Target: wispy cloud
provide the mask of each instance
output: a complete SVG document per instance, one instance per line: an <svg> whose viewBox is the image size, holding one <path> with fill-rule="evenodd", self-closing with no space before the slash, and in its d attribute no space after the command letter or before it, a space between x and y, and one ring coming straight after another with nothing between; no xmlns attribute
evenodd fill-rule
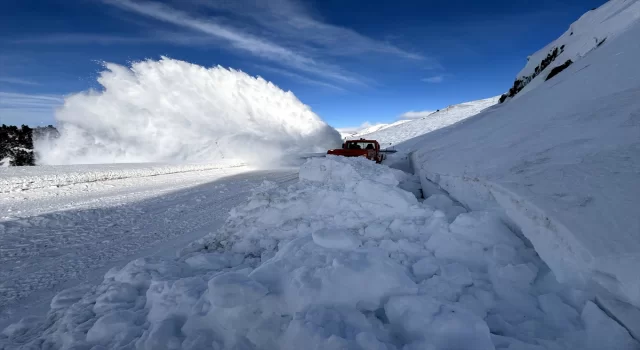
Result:
<svg viewBox="0 0 640 350"><path fill-rule="evenodd" d="M63 104L63 98L59 96L47 95L40 95L26 94L7 92L0 92L0 123L11 124L29 124L52 123L55 108Z"/></svg>
<svg viewBox="0 0 640 350"><path fill-rule="evenodd" d="M150 40L148 38L138 37L130 37L113 35L81 33L55 33L14 39L11 43L18 44L39 44L60 45L99 44L104 45L113 44L134 44Z"/></svg>
<svg viewBox="0 0 640 350"><path fill-rule="evenodd" d="M144 44L171 43L179 45L189 45L187 46L210 44L213 39L209 36L187 33L158 31L148 35L143 36L135 35L128 36L88 33L57 33L35 36L19 38L11 41L12 43L17 44L62 45L84 45L88 44L95 45L133 45Z"/></svg>
<svg viewBox="0 0 640 350"><path fill-rule="evenodd" d="M409 120L420 119L426 117L435 112L436 111L429 110L425 110L423 111L409 111L404 113L399 116L398 115L398 119L405 120Z"/></svg>
<svg viewBox="0 0 640 350"><path fill-rule="evenodd" d="M263 71L270 72L288 77L293 79L299 82L309 85L317 86L334 90L342 92L346 91L346 90L336 85L321 81L312 79L293 72L278 68L271 67L262 65L254 65L259 69Z"/></svg>
<svg viewBox="0 0 640 350"><path fill-rule="evenodd" d="M38 83L33 81L20 78L10 77L0 76L0 82L3 83L21 85L35 86L42 85Z"/></svg>
<svg viewBox="0 0 640 350"><path fill-rule="evenodd" d="M200 32L225 41L235 48L278 63L283 64L301 71L330 78L334 80L353 84L366 85L363 80L350 73L345 72L337 66L321 63L310 57L256 36L235 28L227 26L210 19L197 18L183 12L162 4L147 2L134 2L127 0L105 0L105 2L136 13L178 26Z"/></svg>
<svg viewBox="0 0 640 350"><path fill-rule="evenodd" d="M291 41L295 45L311 50L315 47L325 53L338 56L357 55L372 53L386 54L413 60L421 60L426 59L423 55L400 48L391 42L376 40L363 35L351 29L327 23L314 17L301 3L290 0L257 1L253 0L215 1L192 0L205 7L232 14L244 20L250 19L263 31L274 37Z"/></svg>
<svg viewBox="0 0 640 350"><path fill-rule="evenodd" d="M444 81L444 75L438 75L437 76L427 77L429 78L420 79L424 82L431 83L440 83Z"/></svg>

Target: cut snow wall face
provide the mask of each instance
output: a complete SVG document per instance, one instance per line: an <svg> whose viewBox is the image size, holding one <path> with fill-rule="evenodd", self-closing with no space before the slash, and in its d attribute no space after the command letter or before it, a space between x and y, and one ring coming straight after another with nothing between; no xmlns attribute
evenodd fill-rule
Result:
<svg viewBox="0 0 640 350"><path fill-rule="evenodd" d="M608 18L604 23L626 23L623 27L603 28L601 34L613 33L603 44L590 51L554 78L538 85L531 84L510 102L483 112L462 123L422 137L412 159L417 173L437 183L459 201L472 209L487 208L500 210L514 222L560 279L598 293L604 298L614 298L640 308L640 279L636 270L640 263L640 185L638 181L640 174L640 75L637 63L640 59L640 1L617 1L613 0L584 18ZM576 22L573 27L589 25Z"/></svg>
<svg viewBox="0 0 640 350"><path fill-rule="evenodd" d="M319 152L340 144L340 135L293 95L262 79L252 77L242 72L218 67L208 68L164 57L158 61L149 60L135 63L129 68L109 63L98 79L104 90L83 92L66 97L64 105L55 113L62 134L58 140L37 142L36 149L41 164L113 163L193 161L214 162L221 159L239 159L251 163L272 163L284 155L303 152Z"/></svg>

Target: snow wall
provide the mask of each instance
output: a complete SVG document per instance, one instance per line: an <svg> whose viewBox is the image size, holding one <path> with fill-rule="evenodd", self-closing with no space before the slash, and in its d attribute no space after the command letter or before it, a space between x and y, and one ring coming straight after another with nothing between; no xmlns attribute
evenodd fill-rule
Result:
<svg viewBox="0 0 640 350"><path fill-rule="evenodd" d="M92 90L68 96L56 115L61 134L58 140L41 140L35 144L39 164L75 164L196 161L213 162L222 159L239 159L252 164L270 164L286 155L303 152L318 152L339 145L341 141L339 133L329 126L292 94L259 77L252 77L240 71L218 67L207 68L181 61L163 57L158 61L149 60L133 63L130 68L110 63L105 64L106 70L100 73L98 81L103 87L102 91Z"/></svg>
<svg viewBox="0 0 640 350"><path fill-rule="evenodd" d="M546 55L549 50L563 45L574 63L552 79L544 81L550 70L564 62L564 58L553 62L514 98L448 128L435 131L422 138L420 146L412 156L412 161L425 186L428 179L436 183L471 210L492 209L501 212L506 221L516 224L561 281L597 292L601 303L638 338L640 334L640 275L636 272L640 262L640 97L640 40L640 1L612 1L585 15L571 26L570 31L530 58L529 62ZM602 39L594 42L594 35Z"/></svg>

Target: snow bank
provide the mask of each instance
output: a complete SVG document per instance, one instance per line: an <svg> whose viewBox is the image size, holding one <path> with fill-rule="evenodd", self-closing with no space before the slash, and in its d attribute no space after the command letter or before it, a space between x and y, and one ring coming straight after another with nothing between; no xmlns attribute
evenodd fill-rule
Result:
<svg viewBox="0 0 640 350"><path fill-rule="evenodd" d="M554 78L537 86L531 84L513 99L454 126L431 133L420 140L419 148L413 156L413 162L423 180L430 179L472 210L497 210L519 227L560 280L593 290L608 298L613 297L640 307L640 279L636 271L640 260L640 145L640 71L637 66L640 61L640 1L612 0L598 9L590 12L572 25L573 35L565 34L551 46L565 45L564 54L576 53L584 56ZM584 46L594 37L608 39L600 46ZM629 328L640 326L628 324Z"/></svg>
<svg viewBox="0 0 640 350"><path fill-rule="evenodd" d="M134 164L111 164L89 165L70 165L0 168L0 193L29 190L40 188L57 187L75 184L120 179L135 178L216 169L245 166L240 160L222 160L212 164L164 164L156 163Z"/></svg>
<svg viewBox="0 0 640 350"><path fill-rule="evenodd" d="M411 150L419 143L419 137L434 131L456 123L477 114L483 110L492 106L498 102L499 96L491 98L467 102L446 107L423 118L400 123L395 123L371 132L363 131L355 136L370 139L375 139L382 143L383 147L392 146L402 151Z"/></svg>
<svg viewBox="0 0 640 350"><path fill-rule="evenodd" d="M88 91L67 97L63 106L56 113L61 135L57 140L42 140L35 145L40 164L64 164L199 161L211 162L230 158L252 163L270 164L284 154L322 151L340 144L340 135L303 104L290 92L286 92L259 77L255 78L242 72L218 67L207 68L164 57L158 61L149 60L135 63L129 68L110 63L105 64L107 70L100 74L98 81L103 87L103 91Z"/></svg>
<svg viewBox="0 0 640 350"><path fill-rule="evenodd" d="M1 331L0 345L49 348L244 349L594 349L635 349L638 345L624 330L589 301L589 295L560 285L535 252L490 212L453 213L443 197L431 201L442 209L422 203L398 186L411 175L363 159L333 157L309 159L301 169L299 182L284 188L268 182L254 191L249 201L233 210L223 228L182 250L176 259L139 259L107 273L101 286L66 290L53 299L47 318L28 318Z"/></svg>

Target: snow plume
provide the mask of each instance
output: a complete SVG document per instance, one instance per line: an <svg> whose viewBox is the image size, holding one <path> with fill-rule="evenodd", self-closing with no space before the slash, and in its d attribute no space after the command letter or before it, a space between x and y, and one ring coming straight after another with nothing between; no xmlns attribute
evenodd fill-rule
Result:
<svg viewBox="0 0 640 350"><path fill-rule="evenodd" d="M88 91L69 96L55 115L60 126L61 136L58 140L38 142L36 148L40 163L49 164L140 162L216 161L222 159L239 159L252 164L271 164L285 154L322 151L340 144L340 135L293 95L258 77L254 78L240 71L218 67L207 68L181 61L163 57L158 61L149 60L133 63L130 68L110 63L105 64L106 70L99 75L98 82L104 87L103 91Z"/></svg>

